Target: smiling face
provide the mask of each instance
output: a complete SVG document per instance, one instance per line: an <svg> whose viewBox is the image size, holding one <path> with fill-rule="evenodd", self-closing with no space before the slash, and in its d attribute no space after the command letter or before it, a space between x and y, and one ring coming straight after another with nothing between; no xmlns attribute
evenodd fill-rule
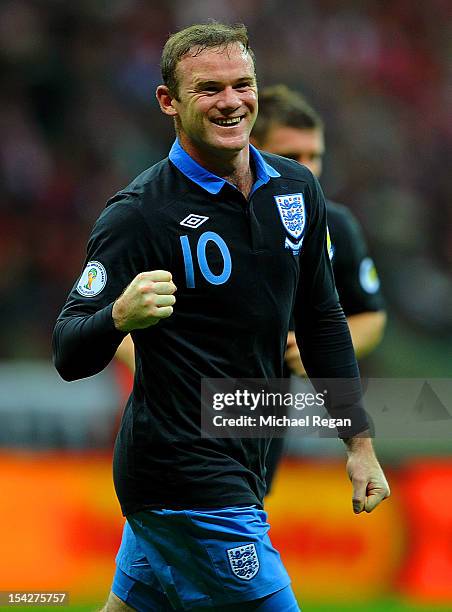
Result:
<svg viewBox="0 0 452 612"><path fill-rule="evenodd" d="M257 115L257 90L253 60L238 42L226 48L215 47L205 49L198 54L191 53L184 56L177 65L178 86L177 99L169 93L167 86L160 86L157 90L157 97L163 112L174 117L179 138L183 147L194 159L203 164L212 157L230 159L248 147L250 133Z"/></svg>

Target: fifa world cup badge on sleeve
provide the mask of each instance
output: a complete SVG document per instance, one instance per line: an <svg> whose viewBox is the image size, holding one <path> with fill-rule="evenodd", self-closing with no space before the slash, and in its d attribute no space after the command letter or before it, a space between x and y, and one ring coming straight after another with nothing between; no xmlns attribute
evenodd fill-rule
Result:
<svg viewBox="0 0 452 612"><path fill-rule="evenodd" d="M239 578L243 580L251 580L258 572L260 565L256 549L254 544L252 543L246 545L226 550L233 573Z"/></svg>
<svg viewBox="0 0 452 612"><path fill-rule="evenodd" d="M85 268L79 280L77 287L77 292L84 297L93 297L97 295L105 288L107 280L107 274L105 268L100 262L94 261L90 261Z"/></svg>
<svg viewBox="0 0 452 612"><path fill-rule="evenodd" d="M302 193L279 195L274 196L279 212L281 220L286 231L285 248L292 250L293 255L298 255L302 245L306 219L304 199Z"/></svg>

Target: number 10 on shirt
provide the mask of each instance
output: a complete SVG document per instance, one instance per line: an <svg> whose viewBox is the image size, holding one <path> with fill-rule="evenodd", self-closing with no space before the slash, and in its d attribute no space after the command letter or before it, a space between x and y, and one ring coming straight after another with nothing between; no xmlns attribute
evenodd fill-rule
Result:
<svg viewBox="0 0 452 612"><path fill-rule="evenodd" d="M229 279L232 269L232 264L230 252L224 240L217 233L209 231L204 233L199 236L196 248L197 263L200 271L206 280L213 285L220 285L225 283ZM192 252L192 248L188 236L180 236L181 247L184 259L186 282L187 288L195 288L195 273ZM219 274L214 274L208 265L206 254L206 249L208 242L213 242L220 251L223 259L223 271Z"/></svg>

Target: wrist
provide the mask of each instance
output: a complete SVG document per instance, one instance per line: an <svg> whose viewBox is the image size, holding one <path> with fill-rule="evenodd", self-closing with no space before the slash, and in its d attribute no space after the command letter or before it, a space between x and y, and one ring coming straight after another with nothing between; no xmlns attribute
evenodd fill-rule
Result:
<svg viewBox="0 0 452 612"><path fill-rule="evenodd" d="M124 332L129 331L125 329L126 321L124 316L124 312L121 304L120 297L114 303L112 309L112 317L115 328L119 331Z"/></svg>
<svg viewBox="0 0 452 612"><path fill-rule="evenodd" d="M347 438L343 440L346 447L346 453L352 453L358 451L369 451L373 452L373 445L369 430L366 430L350 438Z"/></svg>

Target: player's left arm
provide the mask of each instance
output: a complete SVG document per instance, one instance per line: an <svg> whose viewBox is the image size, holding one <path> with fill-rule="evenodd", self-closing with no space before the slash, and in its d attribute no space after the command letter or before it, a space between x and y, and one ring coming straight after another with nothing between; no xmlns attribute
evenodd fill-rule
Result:
<svg viewBox="0 0 452 612"><path fill-rule="evenodd" d="M351 426L338 427L338 434L344 441L348 453L347 470L353 486L353 508L358 513L364 509L370 512L384 499L389 496L389 487L376 457L369 434L367 417L362 404L362 395L358 367L346 319L338 300L328 252L326 234L326 214L324 198L317 181L313 178L309 216L309 226L305 237L300 264L300 281L294 311L294 316L302 359L309 377L316 380L316 388L328 389L327 407L332 417L344 419L350 418Z"/></svg>
<svg viewBox="0 0 452 612"><path fill-rule="evenodd" d="M390 496L390 490L388 482L375 454L371 438L367 437L360 437L359 435L349 439L344 440L346 446L347 458L346 469L353 487L352 504L354 513L358 514L364 511L369 513L377 507L379 503Z"/></svg>
<svg viewBox="0 0 452 612"><path fill-rule="evenodd" d="M357 359L364 357L375 349L381 341L384 331L386 323L386 311L368 311L348 316L347 321ZM295 333L289 330L287 341L285 356L285 361L291 372L299 376L306 376L306 371L304 367L296 340Z"/></svg>

